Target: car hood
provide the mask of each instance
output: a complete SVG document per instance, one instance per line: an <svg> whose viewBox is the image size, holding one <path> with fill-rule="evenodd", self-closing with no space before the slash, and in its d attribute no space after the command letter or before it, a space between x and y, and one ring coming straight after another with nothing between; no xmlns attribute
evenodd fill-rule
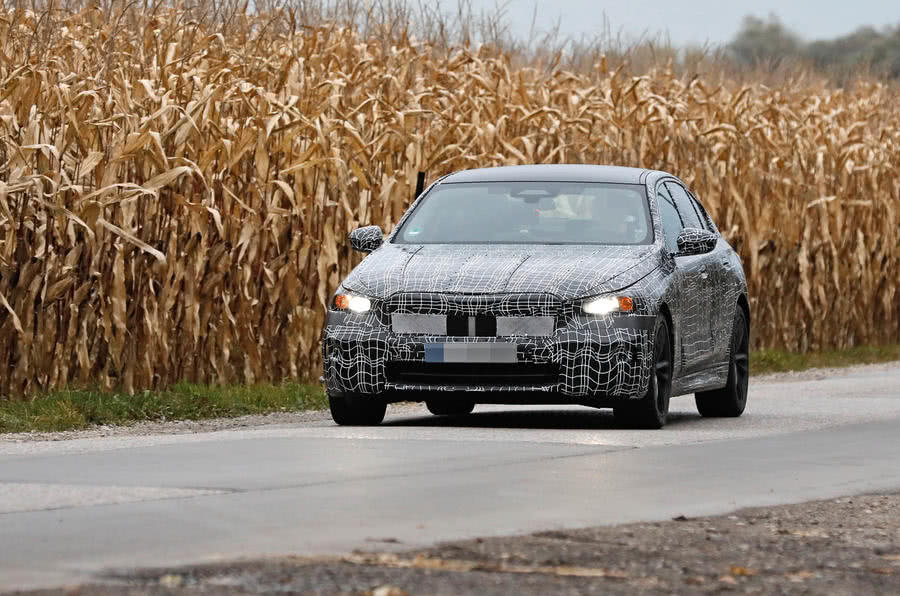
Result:
<svg viewBox="0 0 900 596"><path fill-rule="evenodd" d="M429 292L475 294L520 293L552 293L565 300L574 299L620 289L636 282L661 265L661 255L658 247L652 245L626 246L542 245L431 245L386 244L365 258L342 283L345 289L376 298L384 298L399 292Z"/></svg>

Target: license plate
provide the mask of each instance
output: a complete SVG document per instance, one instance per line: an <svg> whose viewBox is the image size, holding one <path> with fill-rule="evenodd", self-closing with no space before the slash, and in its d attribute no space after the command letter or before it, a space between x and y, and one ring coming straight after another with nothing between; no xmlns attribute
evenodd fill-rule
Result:
<svg viewBox="0 0 900 596"><path fill-rule="evenodd" d="M425 362L488 363L517 363L517 346L513 343L429 343L425 346Z"/></svg>

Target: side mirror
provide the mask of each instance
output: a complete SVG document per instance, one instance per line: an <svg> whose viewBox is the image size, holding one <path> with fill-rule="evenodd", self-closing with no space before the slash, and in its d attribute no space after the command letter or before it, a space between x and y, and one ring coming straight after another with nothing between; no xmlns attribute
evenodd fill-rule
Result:
<svg viewBox="0 0 900 596"><path fill-rule="evenodd" d="M379 226L373 225L358 228L352 231L349 236L351 247L356 250L366 253L370 253L379 247L383 242L383 233Z"/></svg>
<svg viewBox="0 0 900 596"><path fill-rule="evenodd" d="M705 229L693 228L686 228L682 230L677 238L677 247L678 251L675 256L688 256L704 254L712 251L715 247L718 241L718 235Z"/></svg>

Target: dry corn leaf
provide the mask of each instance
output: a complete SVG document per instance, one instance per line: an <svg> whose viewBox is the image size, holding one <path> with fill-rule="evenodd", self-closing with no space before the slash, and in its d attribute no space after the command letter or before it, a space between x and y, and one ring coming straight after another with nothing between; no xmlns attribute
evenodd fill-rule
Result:
<svg viewBox="0 0 900 596"><path fill-rule="evenodd" d="M0 361L16 362L15 377L0 374L0 396L90 382L102 386L162 387L185 378L213 384L319 376L321 364L318 346L327 297L360 257L346 248L346 233L356 225L379 224L388 232L409 204L420 168L431 179L462 168L529 162L619 163L670 170L688 182L746 265L756 347L796 350L900 342L900 303L900 200L895 179L900 163L900 105L895 88L864 79L839 91L812 76L773 86L715 71L684 80L663 67L634 76L627 65L604 58L596 68L564 70L559 64L529 65L494 49L466 48L453 53L408 39L365 38L352 29L271 27L272 14L246 14L227 34L192 17L182 7L166 6L150 16L128 7L115 36L93 8L17 20L18 34L6 38L3 53L15 67L0 82L0 112L6 161L0 195ZM29 39L44 38L43 31L61 31L27 61ZM209 40L201 52L180 40ZM108 70L109 56L116 56L114 73ZM46 308L34 308L42 292Z"/></svg>

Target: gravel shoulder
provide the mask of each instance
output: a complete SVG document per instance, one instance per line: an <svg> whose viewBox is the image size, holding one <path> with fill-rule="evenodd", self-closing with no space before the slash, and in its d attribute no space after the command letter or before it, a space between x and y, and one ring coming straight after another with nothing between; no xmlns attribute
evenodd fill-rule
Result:
<svg viewBox="0 0 900 596"><path fill-rule="evenodd" d="M162 421L152 421L142 422L131 425L99 425L88 429L54 432L0 433L0 442L15 443L34 441L60 441L109 437L168 435L206 433L227 430L247 430L261 428L289 427L302 424L331 423L331 417L328 410L308 410L295 412L277 412L268 414L252 415L229 418L216 418L196 420ZM419 409L421 405L414 403L391 404L394 411L401 409L413 412Z"/></svg>
<svg viewBox="0 0 900 596"><path fill-rule="evenodd" d="M254 415L231 418L220 418L197 420L143 422L125 426L99 426L82 430L55 432L0 433L0 442L57 441L123 436L145 436L171 434L205 433L226 430L286 427L301 424L319 423L328 424L332 419L326 409L296 412L280 412L262 415ZM838 376L865 375L895 369L900 365L900 361L835 368L819 368L754 376L751 381L751 387L756 384L799 382L832 378ZM411 403L391 404L391 412L412 414L424 410L421 404Z"/></svg>
<svg viewBox="0 0 900 596"><path fill-rule="evenodd" d="M877 594L900 593L900 494L852 497L785 506L745 509L730 515L564 531L546 531L524 536L478 539L446 543L422 550L399 551L388 537L371 549L332 559L285 558L166 569L140 570L107 575L90 585L30 593L34 595L206 594L290 592L308 594L362 594L378 596L429 594L681 594L685 593L798 594Z"/></svg>

